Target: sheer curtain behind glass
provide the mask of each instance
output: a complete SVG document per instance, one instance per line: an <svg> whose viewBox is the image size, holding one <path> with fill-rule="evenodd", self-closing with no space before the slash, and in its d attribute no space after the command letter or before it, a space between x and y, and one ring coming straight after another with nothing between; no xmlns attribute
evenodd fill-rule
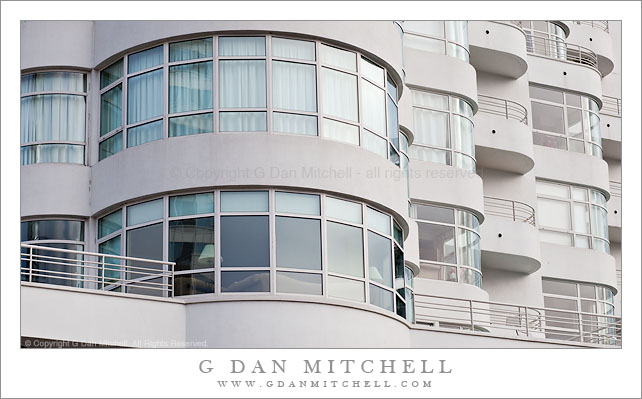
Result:
<svg viewBox="0 0 642 399"><path fill-rule="evenodd" d="M170 68L169 79L169 113L174 113L207 109L212 109L212 61L174 66Z"/></svg>
<svg viewBox="0 0 642 399"><path fill-rule="evenodd" d="M128 100L128 123L134 123L154 118L162 115L163 109L163 70L159 69L154 71L146 73L129 78L127 90Z"/></svg>
<svg viewBox="0 0 642 399"><path fill-rule="evenodd" d="M264 60L221 60L219 64L220 69L219 72L220 108L266 108L266 66Z"/></svg>
<svg viewBox="0 0 642 399"><path fill-rule="evenodd" d="M85 142L85 100L84 96L54 94L50 95L38 95L21 98L21 144L38 141L55 141L53 140Z"/></svg>

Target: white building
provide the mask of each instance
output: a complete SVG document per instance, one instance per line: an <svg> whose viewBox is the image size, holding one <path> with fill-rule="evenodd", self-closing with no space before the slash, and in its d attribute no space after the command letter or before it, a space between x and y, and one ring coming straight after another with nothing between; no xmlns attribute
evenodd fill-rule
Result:
<svg viewBox="0 0 642 399"><path fill-rule="evenodd" d="M21 334L24 339L58 340L114 346L300 347L507 347L528 348L621 345L621 24L616 21L246 21L24 21L21 27L21 207L22 229Z"/></svg>

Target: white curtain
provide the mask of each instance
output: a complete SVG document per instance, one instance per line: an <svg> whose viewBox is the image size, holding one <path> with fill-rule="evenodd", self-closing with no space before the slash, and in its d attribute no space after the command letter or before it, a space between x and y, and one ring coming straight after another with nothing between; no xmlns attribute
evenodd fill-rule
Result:
<svg viewBox="0 0 642 399"><path fill-rule="evenodd" d="M363 122L365 127L386 137L386 111L385 106L386 96L384 90L377 87L367 81L362 79L362 90L361 97L363 118Z"/></svg>
<svg viewBox="0 0 642 399"><path fill-rule="evenodd" d="M265 37L219 37L219 56L265 56Z"/></svg>
<svg viewBox="0 0 642 399"><path fill-rule="evenodd" d="M159 65L163 63L163 45L156 47L133 54L129 56L128 61L128 73L134 73L146 69Z"/></svg>
<svg viewBox="0 0 642 399"><path fill-rule="evenodd" d="M21 164L24 165L36 163L73 163L84 164L84 145L53 144L42 144L22 147L21 156Z"/></svg>
<svg viewBox="0 0 642 399"><path fill-rule="evenodd" d="M266 112L220 112L220 132L239 132L262 131L267 131Z"/></svg>
<svg viewBox="0 0 642 399"><path fill-rule="evenodd" d="M448 121L448 113L415 108L413 113L416 139L414 140L418 144L433 145L446 148L450 148L450 143Z"/></svg>
<svg viewBox="0 0 642 399"><path fill-rule="evenodd" d="M163 70L159 69L147 73L129 78L127 90L128 94L128 123L134 123L156 117L162 115L163 111Z"/></svg>
<svg viewBox="0 0 642 399"><path fill-rule="evenodd" d="M169 73L169 114L173 113L209 109L213 108L212 85L212 61L198 63L181 65L171 67Z"/></svg>
<svg viewBox="0 0 642 399"><path fill-rule="evenodd" d="M273 61L272 65L273 85L273 107L277 109L292 110L312 112L317 112L316 91L316 74L314 65L300 64L289 62Z"/></svg>
<svg viewBox="0 0 642 399"><path fill-rule="evenodd" d="M21 143L27 143L37 141L43 141L60 140L85 142L85 100L84 96L54 94L52 95L38 95L21 98Z"/></svg>
<svg viewBox="0 0 642 399"><path fill-rule="evenodd" d="M324 118L322 127L323 137L328 139L340 141L356 145L359 145L359 128L353 125Z"/></svg>
<svg viewBox="0 0 642 399"><path fill-rule="evenodd" d="M212 38L207 38L174 43L169 44L169 62L173 62L212 57Z"/></svg>
<svg viewBox="0 0 642 399"><path fill-rule="evenodd" d="M286 133L292 133L316 136L317 134L317 117L315 116L293 114L274 112L273 115L273 129L275 132ZM358 141L358 134L357 139Z"/></svg>
<svg viewBox="0 0 642 399"><path fill-rule="evenodd" d="M219 64L219 74L220 108L262 108L266 107L266 65L264 60L222 60Z"/></svg>
<svg viewBox="0 0 642 399"><path fill-rule="evenodd" d="M162 139L163 133L163 123L162 119L157 121L153 122L131 128L127 130L127 146L131 147L143 144L152 141Z"/></svg>
<svg viewBox="0 0 642 399"><path fill-rule="evenodd" d="M321 44L320 51L320 61L324 64L355 72L357 71L356 64L356 53L348 51L335 48L327 45Z"/></svg>
<svg viewBox="0 0 642 399"><path fill-rule="evenodd" d="M315 42L288 39L273 37L272 40L272 44L271 53L273 57L277 57L315 61Z"/></svg>
<svg viewBox="0 0 642 399"><path fill-rule="evenodd" d="M473 157L474 155L473 125L471 121L463 117L457 115L453 115L453 131L454 149L458 150Z"/></svg>
<svg viewBox="0 0 642 399"><path fill-rule="evenodd" d="M385 158L387 157L388 148L386 140L374 134L364 130L363 135L363 147L368 150L373 152Z"/></svg>
<svg viewBox="0 0 642 399"><path fill-rule="evenodd" d="M212 113L206 113L200 114L179 117L169 118L169 136L171 137L184 136L194 134L206 133L213 132L213 117Z"/></svg>
<svg viewBox="0 0 642 399"><path fill-rule="evenodd" d="M82 93L86 92L86 81L85 74L76 72L44 72L25 75L21 77L21 94L44 91L50 91L73 92Z"/></svg>
<svg viewBox="0 0 642 399"><path fill-rule="evenodd" d="M357 84L357 77L349 74L340 72L326 68L322 68L322 80L321 84L322 90L322 95L323 113L327 115L336 117L356 122L358 121Z"/></svg>

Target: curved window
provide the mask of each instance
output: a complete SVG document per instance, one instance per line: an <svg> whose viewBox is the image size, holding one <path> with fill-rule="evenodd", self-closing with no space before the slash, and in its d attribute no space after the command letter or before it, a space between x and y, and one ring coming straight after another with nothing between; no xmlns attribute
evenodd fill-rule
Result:
<svg viewBox="0 0 642 399"><path fill-rule="evenodd" d="M468 26L466 21L403 21L401 25L403 29L403 41L404 47L412 48L435 53L442 54L457 58L468 63L469 61Z"/></svg>
<svg viewBox="0 0 642 399"><path fill-rule="evenodd" d="M85 156L86 95L87 91L87 77L85 73L55 71L57 72L40 72L24 75L21 79L21 165L37 163L68 163L85 164Z"/></svg>
<svg viewBox="0 0 642 399"><path fill-rule="evenodd" d="M26 281L83 288L82 279L74 278L69 276L83 275L92 273L81 266L84 255L67 252L61 252L35 249L31 248L21 248L21 280ZM84 233L84 222L79 220L47 219L43 220L21 221L21 243L67 250L83 251L85 238ZM52 257L68 259L63 262L59 261L46 261ZM34 259L31 263L31 277L29 281L29 258ZM79 266L74 266L77 259Z"/></svg>
<svg viewBox="0 0 642 399"><path fill-rule="evenodd" d="M311 40L262 35L258 36L214 36L164 44L128 55L101 71L101 109L99 161L122 150L124 146L131 147L160 139L207 133L263 132L315 136L364 147L401 167L397 109L397 85L385 69L358 53Z"/></svg>
<svg viewBox="0 0 642 399"><path fill-rule="evenodd" d="M567 92L531 85L530 91L533 127L533 143L539 145L592 155L602 158L599 108L597 102L589 97Z"/></svg>
<svg viewBox="0 0 642 399"><path fill-rule="evenodd" d="M409 151L410 159L445 164L472 171L476 171L476 162L474 157L473 114L471 105L458 97L416 90L412 90L413 100L414 133L415 137Z"/></svg>
<svg viewBox="0 0 642 399"><path fill-rule="evenodd" d="M583 248L590 248L606 253L610 253L608 237L608 215L606 207L606 198L601 192L583 187L574 186L538 180L536 183L540 234L541 241Z"/></svg>
<svg viewBox="0 0 642 399"><path fill-rule="evenodd" d="M264 293L309 295L368 303L397 314L409 320L413 319L413 303L412 273L404 264L403 230L391 216L361 203L313 193L264 190L260 191L215 191L166 197L126 206L99 219L97 232L99 252L114 255L124 254L135 257L175 262L173 287L175 295ZM105 277L118 281L120 268ZM106 288L117 292L122 289L117 283ZM139 285L137 293L151 294ZM126 292L135 292L129 287Z"/></svg>
<svg viewBox="0 0 642 399"><path fill-rule="evenodd" d="M420 277L457 283L471 284L480 287L482 283L480 238L479 231L479 222L476 216L469 212L449 208L420 204L412 204L411 217L417 221L419 238Z"/></svg>

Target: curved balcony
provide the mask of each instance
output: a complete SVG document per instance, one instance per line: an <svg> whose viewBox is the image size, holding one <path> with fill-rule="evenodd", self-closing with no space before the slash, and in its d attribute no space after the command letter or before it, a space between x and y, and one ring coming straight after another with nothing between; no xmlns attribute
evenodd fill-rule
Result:
<svg viewBox="0 0 642 399"><path fill-rule="evenodd" d="M589 26L592 28L594 28L602 30L607 33L609 33L609 24L607 20L600 21L578 20L580 21L573 20L575 21L570 21L574 24L580 25Z"/></svg>
<svg viewBox="0 0 642 399"><path fill-rule="evenodd" d="M569 21L570 33L569 41L582 46L591 50L597 55L598 63L598 69L603 76L607 76L614 68L614 58L613 42L609 32L608 21Z"/></svg>
<svg viewBox="0 0 642 399"><path fill-rule="evenodd" d="M535 212L534 208L523 202L487 196L484 196L484 207L486 218L485 222L481 226L481 232L482 268L496 269L529 274L533 273L541 267L538 231L535 225Z"/></svg>
<svg viewBox="0 0 642 399"><path fill-rule="evenodd" d="M575 44L566 43L558 39L554 39L534 36L533 35L527 43L527 52L546 57L575 63L587 66L599 73L598 64L598 58L596 53L588 48Z"/></svg>
<svg viewBox="0 0 642 399"><path fill-rule="evenodd" d="M528 112L525 107L514 101L478 94L479 111L475 116L475 155L479 166L522 174L528 173L534 166L534 160L531 129L528 124Z"/></svg>
<svg viewBox="0 0 642 399"><path fill-rule="evenodd" d="M525 74L528 68L526 48L526 36L520 25L509 22L495 21L469 21L468 25L470 46L470 61L476 70L492 73L516 79Z"/></svg>

